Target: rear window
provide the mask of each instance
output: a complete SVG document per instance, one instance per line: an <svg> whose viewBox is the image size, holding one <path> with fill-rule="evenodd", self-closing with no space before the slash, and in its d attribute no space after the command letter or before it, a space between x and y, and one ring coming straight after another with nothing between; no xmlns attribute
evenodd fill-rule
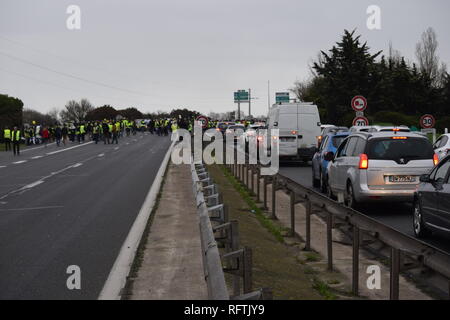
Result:
<svg viewBox="0 0 450 320"><path fill-rule="evenodd" d="M223 129L225 129L229 127L229 124L223 123L219 123L218 126L218 128Z"/></svg>
<svg viewBox="0 0 450 320"><path fill-rule="evenodd" d="M338 148L339 146L342 142L347 136L339 136L337 137L333 137L332 139L332 143L335 148Z"/></svg>
<svg viewBox="0 0 450 320"><path fill-rule="evenodd" d="M409 137L406 139L394 139L390 138L379 138L370 140L367 149L367 154L369 159L380 160L393 160L397 162L402 159L406 162L413 160L417 160L432 159L434 154L433 148L429 140L421 138L413 138Z"/></svg>

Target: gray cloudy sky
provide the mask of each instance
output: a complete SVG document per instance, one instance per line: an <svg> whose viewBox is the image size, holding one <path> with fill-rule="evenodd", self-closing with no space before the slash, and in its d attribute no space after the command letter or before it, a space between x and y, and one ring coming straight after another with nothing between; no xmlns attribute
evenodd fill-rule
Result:
<svg viewBox="0 0 450 320"><path fill-rule="evenodd" d="M415 46L426 27L434 27L440 44L438 50L442 61L450 64L450 45L448 34L450 30L450 0L387 0L322 0L307 1L293 0L72 0L0 0L0 93L18 97L24 101L25 106L44 112L56 107L62 108L68 100L86 97L96 106L110 104L117 108L136 106L142 111L170 110L174 107L189 107L204 113L234 110L233 90L250 88L257 99L253 101L253 115L267 114L267 81L270 80L272 100L275 92L288 90L296 79L302 80L308 77L308 64L320 50L329 50L343 33L343 29L356 29L373 50L387 50L389 42L409 60L414 60ZM377 5L381 8L382 30L369 31L366 26L368 5ZM67 7L73 3L81 8L81 30L66 29Z"/></svg>

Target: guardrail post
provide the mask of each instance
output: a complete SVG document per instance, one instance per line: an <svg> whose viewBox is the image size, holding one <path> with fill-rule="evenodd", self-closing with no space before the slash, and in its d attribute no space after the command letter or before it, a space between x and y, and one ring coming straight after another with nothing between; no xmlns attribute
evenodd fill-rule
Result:
<svg viewBox="0 0 450 320"><path fill-rule="evenodd" d="M250 169L251 179L250 178L251 182L250 180L251 184L250 189L252 194L254 194L254 176L253 167L254 166L250 165Z"/></svg>
<svg viewBox="0 0 450 320"><path fill-rule="evenodd" d="M256 170L257 178L256 192L257 196L257 202L260 202L260 170L259 168L255 168L258 170Z"/></svg>
<svg viewBox="0 0 450 320"><path fill-rule="evenodd" d="M290 191L290 209L291 227L291 237L295 237L295 193L292 191Z"/></svg>
<svg viewBox="0 0 450 320"><path fill-rule="evenodd" d="M305 225L306 233L305 251L310 251L311 249L311 216L312 206L311 202L309 198L306 198L306 217L305 221L306 227Z"/></svg>
<svg viewBox="0 0 450 320"><path fill-rule="evenodd" d="M249 187L249 168L247 164L245 164L245 185L248 189Z"/></svg>
<svg viewBox="0 0 450 320"><path fill-rule="evenodd" d="M243 264L243 288L244 294L249 293L252 291L252 252L251 248L247 247L244 247Z"/></svg>
<svg viewBox="0 0 450 320"><path fill-rule="evenodd" d="M263 180L263 202L264 210L266 210L268 209L267 202L267 185L268 185L267 181L267 177L268 176L264 175Z"/></svg>
<svg viewBox="0 0 450 320"><path fill-rule="evenodd" d="M276 195L277 181L276 176L275 174L272 178L272 199L271 208L272 206L271 215L271 219L277 219L276 214Z"/></svg>
<svg viewBox="0 0 450 320"><path fill-rule="evenodd" d="M327 249L328 267L328 271L333 271L333 257L332 238L332 223L333 223L332 219L333 217L331 213L328 213L326 221L327 229Z"/></svg>
<svg viewBox="0 0 450 320"><path fill-rule="evenodd" d="M393 300L399 300L399 283L400 263L400 253L401 255L400 249L392 248L391 249L391 257L390 278L390 299Z"/></svg>
<svg viewBox="0 0 450 320"><path fill-rule="evenodd" d="M353 263L352 284L352 293L356 296L360 295L359 294L359 259L360 237L360 231L358 227L357 226L353 226Z"/></svg>
<svg viewBox="0 0 450 320"><path fill-rule="evenodd" d="M231 246L230 251L237 251L239 248L239 237L238 222L236 221L231 221L230 226ZM236 296L240 295L240 276L237 274L233 274L233 294ZM238 263L237 259L233 259L232 265L230 266L234 269L238 269Z"/></svg>

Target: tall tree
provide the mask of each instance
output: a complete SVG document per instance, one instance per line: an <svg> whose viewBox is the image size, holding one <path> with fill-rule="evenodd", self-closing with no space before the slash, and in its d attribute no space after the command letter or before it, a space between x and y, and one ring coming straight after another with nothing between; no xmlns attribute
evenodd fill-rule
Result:
<svg viewBox="0 0 450 320"><path fill-rule="evenodd" d="M421 40L416 46L416 57L419 64L420 70L427 78L433 86L437 87L442 85L444 81L444 77L446 73L446 66L443 62L441 65L439 57L437 54L438 43L436 34L434 30L430 26L422 35Z"/></svg>
<svg viewBox="0 0 450 320"><path fill-rule="evenodd" d="M91 104L85 97L79 102L72 100L68 101L66 105L65 104L65 109L60 112L60 116L63 121L76 122L76 123L81 122L85 120L87 114L95 108Z"/></svg>
<svg viewBox="0 0 450 320"><path fill-rule="evenodd" d="M22 117L23 103L20 99L8 96L9 95L0 94L0 130L7 126L9 127L16 126L22 126Z"/></svg>
<svg viewBox="0 0 450 320"><path fill-rule="evenodd" d="M351 32L345 30L341 41L337 43L328 53L321 51L322 58L321 63L314 63L313 67L321 81L321 101L322 105L326 110L327 118L332 120L337 124L343 125L348 123L348 114L352 97L356 95L363 95L367 97L370 102L371 107L371 111L376 111L379 104L379 77L377 74L376 63L375 59L380 55L381 51L375 54L370 54L368 44L359 42L360 36L355 36L355 31Z"/></svg>

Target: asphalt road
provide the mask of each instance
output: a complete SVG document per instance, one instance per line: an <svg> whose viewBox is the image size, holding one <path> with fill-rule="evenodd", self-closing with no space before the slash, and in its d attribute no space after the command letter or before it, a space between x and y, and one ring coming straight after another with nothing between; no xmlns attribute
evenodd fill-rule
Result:
<svg viewBox="0 0 450 320"><path fill-rule="evenodd" d="M363 213L399 231L412 237L414 237L414 233L412 223L412 215L413 209L411 204L372 204L361 209ZM312 188L312 179L311 166L307 165L297 166L293 164L283 164L280 168L279 173L305 186ZM450 239L449 235L436 233L430 238L423 241L450 254Z"/></svg>
<svg viewBox="0 0 450 320"><path fill-rule="evenodd" d="M53 144L46 148L40 147L24 151L17 157L5 152L0 153L0 299L97 299L122 245L141 207L170 144L170 138L139 133L135 136L121 138L118 145L86 143L80 145L70 143L65 147L58 148ZM69 290L65 284L69 276L66 271L71 264L81 268L81 290Z"/></svg>

